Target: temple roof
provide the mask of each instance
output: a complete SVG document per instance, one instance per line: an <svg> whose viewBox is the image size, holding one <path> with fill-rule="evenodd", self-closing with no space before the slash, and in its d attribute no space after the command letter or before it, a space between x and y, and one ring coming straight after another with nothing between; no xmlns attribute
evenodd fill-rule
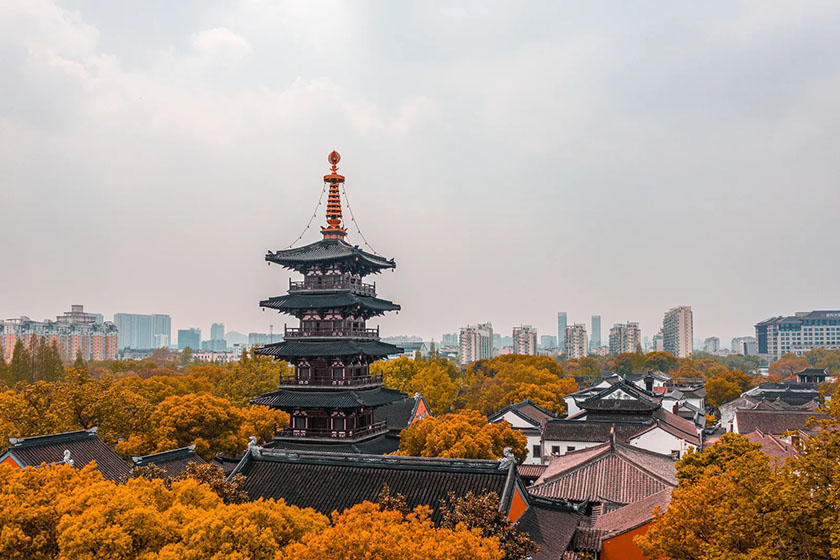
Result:
<svg viewBox="0 0 840 560"><path fill-rule="evenodd" d="M132 461L136 467L146 466L153 464L166 471L166 474L170 476L179 476L190 462L198 464L208 464L203 458L195 453L195 444L187 447L141 456L133 456Z"/></svg>
<svg viewBox="0 0 840 560"><path fill-rule="evenodd" d="M396 267L395 259L390 259L367 252L340 239L325 239L305 246L273 252L269 251L266 255L265 260L271 263L279 264L283 267L301 272L316 264L341 264L346 270L363 275L380 272L385 269L392 269Z"/></svg>
<svg viewBox="0 0 840 560"><path fill-rule="evenodd" d="M269 443L265 447L282 451L330 452L335 453L348 453L382 455L386 455L396 452L399 447L399 436L386 433L370 439L353 443L339 440L335 442L311 441L300 439L294 441L286 440L275 440Z"/></svg>
<svg viewBox="0 0 840 560"><path fill-rule="evenodd" d="M506 413L511 412L525 421L538 428L544 425L548 420L555 419L556 415L530 400L526 397L523 401L509 405L493 414L488 417L488 422L493 423L499 421Z"/></svg>
<svg viewBox="0 0 840 560"><path fill-rule="evenodd" d="M622 381L611 386L577 403L580 408L589 411L614 412L651 412L661 407L659 398L629 383Z"/></svg>
<svg viewBox="0 0 840 560"><path fill-rule="evenodd" d="M375 341L340 340L332 341L304 341L290 340L258 347L254 350L256 354L271 356L278 358L336 357L356 355L364 355L378 358L401 353L401 349L391 344Z"/></svg>
<svg viewBox="0 0 840 560"><path fill-rule="evenodd" d="M120 458L113 449L99 439L96 427L86 430L22 438L10 438L10 446L0 456L0 462L9 457L22 468L29 466L37 467L44 463L63 463L65 450L69 451L74 468L80 469L92 461L96 461L97 468L106 480L118 481L128 475L132 465Z"/></svg>
<svg viewBox="0 0 840 560"><path fill-rule="evenodd" d="M280 408L357 408L379 406L406 398L405 393L391 389L380 387L368 390L326 391L320 391L308 389L283 389L261 395L250 400L251 404Z"/></svg>
<svg viewBox="0 0 840 560"><path fill-rule="evenodd" d="M578 501L602 502L607 501L622 504L632 503L662 490L676 487L675 464L671 457L629 446L611 440L603 444L569 452L563 455L552 457L547 468L529 492L534 495Z"/></svg>
<svg viewBox="0 0 840 560"><path fill-rule="evenodd" d="M420 505L427 505L433 509L432 519L438 524L441 519L440 503L452 492L462 498L469 490L476 494L495 492L500 498L503 512L509 510L514 488L523 484L516 473L515 462L371 455L297 451L293 452L256 448L247 453L231 475L241 473L246 477L243 489L251 499L265 498L282 499L288 504L300 507L311 507L327 516L334 511L342 511L364 501L376 502L384 484L388 484L391 494L403 494L410 509Z"/></svg>
<svg viewBox="0 0 840 560"><path fill-rule="evenodd" d="M367 316L379 315L387 311L399 311L401 306L390 301L374 297L357 295L349 292L345 292L308 294L296 292L281 296L276 296L260 302L260 306L291 314L295 311L301 311L309 309L335 309L358 306L364 308Z"/></svg>

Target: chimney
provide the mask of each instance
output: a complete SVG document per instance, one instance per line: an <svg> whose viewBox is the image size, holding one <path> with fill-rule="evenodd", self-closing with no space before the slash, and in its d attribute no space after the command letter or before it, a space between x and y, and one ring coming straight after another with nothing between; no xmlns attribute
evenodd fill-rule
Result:
<svg viewBox="0 0 840 560"><path fill-rule="evenodd" d="M673 413L678 415L679 413L679 402L675 402L672 408L672 411Z"/></svg>

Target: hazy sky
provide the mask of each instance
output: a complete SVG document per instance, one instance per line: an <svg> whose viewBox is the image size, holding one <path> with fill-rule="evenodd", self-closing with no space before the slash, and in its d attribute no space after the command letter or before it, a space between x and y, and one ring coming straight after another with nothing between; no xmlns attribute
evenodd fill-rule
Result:
<svg viewBox="0 0 840 560"><path fill-rule="evenodd" d="M491 320L498 333L509 334L513 324L535 324L541 334L556 334L556 311L566 310L572 323L602 314L603 337L614 322L639 320L644 336L652 336L669 306L693 305L696 337L750 335L757 320L794 311L840 307L840 5L836 2L437 2L135 2L8 0L0 2L0 263L0 316L53 317L78 302L93 312L170 313L174 329L224 322L229 330L264 331L293 320L258 308L258 300L285 292L290 274L263 261L265 250L286 247L300 234L318 200L330 150L340 150L349 196L362 230L377 251L397 259L398 268L376 278L381 296L402 303L402 313L378 321L385 333L438 337L467 323ZM304 241L319 239L314 224Z"/></svg>

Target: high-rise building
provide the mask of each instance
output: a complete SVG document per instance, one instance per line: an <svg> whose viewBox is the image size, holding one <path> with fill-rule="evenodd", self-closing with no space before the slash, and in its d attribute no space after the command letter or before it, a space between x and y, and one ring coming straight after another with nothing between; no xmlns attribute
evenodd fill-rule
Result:
<svg viewBox="0 0 840 560"><path fill-rule="evenodd" d="M758 354L757 346L757 342L756 338L747 336L748 337L736 337L731 340L731 351L736 354L741 354L746 356Z"/></svg>
<svg viewBox="0 0 840 560"><path fill-rule="evenodd" d="M690 306L679 306L671 309L664 314L662 331L664 351L671 353L676 357L683 358L689 357L693 352L693 314Z"/></svg>
<svg viewBox="0 0 840 560"><path fill-rule="evenodd" d="M138 314L116 313L114 317L114 322L119 330L120 336L119 345L120 351L127 348L136 349L150 349L169 346L171 338L171 316L159 314L147 315Z"/></svg>
<svg viewBox="0 0 840 560"><path fill-rule="evenodd" d="M16 341L21 340L27 347L37 339L44 338L48 344L57 343L62 360L67 362L75 360L78 355L87 360L109 360L118 358L118 328L112 321L99 323L97 315L86 313L82 305L72 305L71 311L65 312L54 321L34 321L25 316L15 319L0 321L0 344L6 361L10 363Z"/></svg>
<svg viewBox="0 0 840 560"><path fill-rule="evenodd" d="M512 333L512 345L514 354L537 355L537 330L533 326L527 325L514 327Z"/></svg>
<svg viewBox="0 0 840 560"><path fill-rule="evenodd" d="M609 353L613 355L636 352L640 348L641 342L641 333L638 323L632 322L614 325L610 330L609 335Z"/></svg>
<svg viewBox="0 0 840 560"><path fill-rule="evenodd" d="M178 330L178 349L183 350L188 347L195 351L199 350L201 347L201 330L196 328L191 328L189 329L182 329Z"/></svg>
<svg viewBox="0 0 840 560"><path fill-rule="evenodd" d="M590 350L594 352L596 349L601 347L601 319L600 315L593 315L591 318L591 329L589 346Z"/></svg>
<svg viewBox="0 0 840 560"><path fill-rule="evenodd" d="M565 334L565 353L567 358L579 358L587 356L587 336L585 324L574 324L566 327Z"/></svg>
<svg viewBox="0 0 840 560"><path fill-rule="evenodd" d="M565 352L566 344L567 312L558 312L557 319L558 317L558 339L557 346L559 352Z"/></svg>
<svg viewBox="0 0 840 560"><path fill-rule="evenodd" d="M215 340L224 339L225 329L224 324L220 323L211 323L210 336L211 340Z"/></svg>
<svg viewBox="0 0 840 560"><path fill-rule="evenodd" d="M655 334L653 338L651 346L651 351L658 352L664 351L664 338L661 330Z"/></svg>
<svg viewBox="0 0 840 560"><path fill-rule="evenodd" d="M458 333L446 333L442 335L441 342L441 346L444 347L453 348L458 346Z"/></svg>
<svg viewBox="0 0 840 560"><path fill-rule="evenodd" d="M283 336L280 334L259 333L253 332L248 334L248 346L251 347L277 343L283 341Z"/></svg>
<svg viewBox="0 0 840 560"><path fill-rule="evenodd" d="M552 335L540 335L540 348L544 350L557 350L557 340L556 336Z"/></svg>
<svg viewBox="0 0 840 560"><path fill-rule="evenodd" d="M835 349L840 348L840 310L816 310L808 312L798 312L793 316L784 317L780 316L763 321L755 325L758 355L770 361L775 361L785 354L790 353L801 355L805 352L817 348Z"/></svg>
<svg viewBox="0 0 840 560"><path fill-rule="evenodd" d="M476 325L469 325L460 329L459 340L459 364L466 364L483 359L491 359L493 356L493 331L492 324L488 322Z"/></svg>
<svg viewBox="0 0 840 560"><path fill-rule="evenodd" d="M704 351L710 353L714 354L719 352L720 348L720 339L717 337L709 337L704 340L703 347Z"/></svg>

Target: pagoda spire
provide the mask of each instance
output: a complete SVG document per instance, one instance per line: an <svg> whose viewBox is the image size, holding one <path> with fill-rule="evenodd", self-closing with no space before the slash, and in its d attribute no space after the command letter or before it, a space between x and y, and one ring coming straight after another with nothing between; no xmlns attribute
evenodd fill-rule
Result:
<svg viewBox="0 0 840 560"><path fill-rule="evenodd" d="M339 185L344 183L345 177L337 173L338 168L337 165L341 158L340 154L336 151L332 151L328 156L328 160L331 165L331 172L324 176L325 183L329 183L329 191L326 212L326 217L327 227L322 226L321 231L325 239L343 239L346 235L346 228L342 227L342 212Z"/></svg>

